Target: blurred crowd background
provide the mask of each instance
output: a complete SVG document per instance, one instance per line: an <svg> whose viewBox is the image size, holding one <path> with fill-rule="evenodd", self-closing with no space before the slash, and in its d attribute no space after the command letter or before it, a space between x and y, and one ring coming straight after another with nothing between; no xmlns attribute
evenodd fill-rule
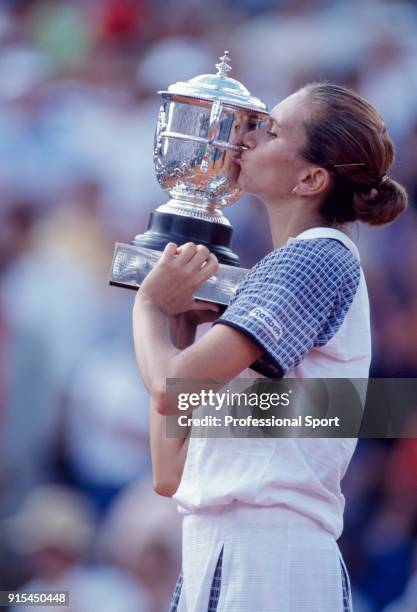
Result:
<svg viewBox="0 0 417 612"><path fill-rule="evenodd" d="M168 198L156 182L152 160L153 136L159 107L158 88L211 71L224 49L230 50L234 76L271 106L309 80L325 79L353 87L379 108L398 149L392 174L409 190L410 208L394 225L376 229L353 225L350 234L359 245L370 294L373 326L373 377L417 377L417 3L404 1L266 0L61 0L1 0L0 13L0 589L70 589L72 612L162 612L166 610L180 564L180 524L173 502L152 492L148 443L148 398L137 374L131 336L132 292L107 286L114 241L127 242L146 228L149 213ZM345 531L340 543L351 574L356 612L417 612L417 439L397 440L362 440L343 484L347 502ZM272 248L263 206L247 195L225 212L235 227L234 249L248 268Z"/></svg>

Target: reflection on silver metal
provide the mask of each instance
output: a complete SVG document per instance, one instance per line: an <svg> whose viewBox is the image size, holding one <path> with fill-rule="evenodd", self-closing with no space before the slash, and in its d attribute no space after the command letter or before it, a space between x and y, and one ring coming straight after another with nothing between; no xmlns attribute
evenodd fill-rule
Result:
<svg viewBox="0 0 417 612"><path fill-rule="evenodd" d="M166 138L171 138L179 140L191 141L196 142L202 144L207 144L207 139L198 136L194 136L173 132L166 131L160 134L159 142ZM227 150L234 151L238 153L248 149L248 147L241 145L236 145L224 142L214 140L210 142L215 146L223 148Z"/></svg>
<svg viewBox="0 0 417 612"><path fill-rule="evenodd" d="M226 224L221 210L242 196L237 181L240 169L235 160L244 148L241 141L247 131L256 127L269 115L263 102L254 96L239 82L226 76L231 69L229 55L227 50L216 66L218 74L205 74L194 78L189 81L172 85L165 91L161 91L163 102L160 111L155 135L154 158L157 178L162 188L169 192L171 200L156 210L177 214L186 202L186 216Z"/></svg>
<svg viewBox="0 0 417 612"><path fill-rule="evenodd" d="M210 116L208 131L207 137L208 141L204 158L200 166L201 171L205 173L208 171L210 158L215 154L215 148L214 143L215 139L219 126L220 119L222 111L222 104L219 100L215 100L213 103ZM221 146L221 143L218 143L218 146Z"/></svg>
<svg viewBox="0 0 417 612"><path fill-rule="evenodd" d="M125 244L116 243L110 276L110 284L133 289L137 289L155 265L161 256L161 252ZM195 298L209 301L225 305L229 303L239 284L248 273L247 269L224 265L220 264L218 273L201 286L195 293Z"/></svg>
<svg viewBox="0 0 417 612"><path fill-rule="evenodd" d="M156 132L154 151L154 161L156 165L159 159L162 152L162 136L165 132L167 127L165 114L163 106L161 106L158 117Z"/></svg>

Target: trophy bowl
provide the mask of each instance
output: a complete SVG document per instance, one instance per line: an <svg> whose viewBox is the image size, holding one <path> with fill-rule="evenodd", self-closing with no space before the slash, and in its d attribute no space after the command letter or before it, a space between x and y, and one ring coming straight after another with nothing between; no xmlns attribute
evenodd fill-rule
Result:
<svg viewBox="0 0 417 612"><path fill-rule="evenodd" d="M179 82L169 86L167 90L158 92L162 98L156 127L153 154L157 179L162 188L169 193L170 199L151 213L147 230L133 239L129 248L117 244L114 258L110 284L135 288L139 287L145 269L149 271L150 262L157 256L149 251L161 252L169 241L179 245L189 242L205 245L216 255L220 263L227 267L239 267L239 258L230 247L233 229L221 209L237 201L242 194L237 183L240 168L236 161L244 147L241 142L245 133L258 127L269 115L264 103L253 95L238 81L227 76L230 70L229 57L227 50L216 65L217 73L200 75L185 82ZM135 276L135 265L137 270L136 283L126 282L122 270L129 268L129 279ZM132 263L133 249L144 258L143 264ZM240 275L235 273L229 276L236 282ZM214 300L219 301L218 291Z"/></svg>
<svg viewBox="0 0 417 612"><path fill-rule="evenodd" d="M260 120L258 115L250 111L226 106L216 101L190 100L162 92L163 105L161 106L155 139L154 157L156 176L162 188L169 192L171 200L157 209L161 212L170 212L225 224L229 223L220 210L227 205L233 203L243 194L237 185L239 168L235 161L244 147L237 144L245 132L258 126Z"/></svg>

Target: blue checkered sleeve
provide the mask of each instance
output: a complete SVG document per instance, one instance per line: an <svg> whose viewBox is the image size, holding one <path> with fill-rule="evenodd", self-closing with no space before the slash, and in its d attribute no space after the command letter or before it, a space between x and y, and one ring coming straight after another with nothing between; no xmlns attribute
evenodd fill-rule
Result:
<svg viewBox="0 0 417 612"><path fill-rule="evenodd" d="M298 365L309 350L314 346L324 346L339 329L356 293L360 278L360 265L355 256L339 241L329 238L317 238L309 240L294 240L267 255L246 276L223 315L216 323L228 325L244 333L264 351L262 357L250 367L268 377L281 377Z"/></svg>

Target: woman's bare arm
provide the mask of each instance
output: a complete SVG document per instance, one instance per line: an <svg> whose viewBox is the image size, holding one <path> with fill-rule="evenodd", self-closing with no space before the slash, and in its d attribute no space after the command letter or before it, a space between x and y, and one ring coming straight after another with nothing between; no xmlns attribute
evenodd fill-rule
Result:
<svg viewBox="0 0 417 612"><path fill-rule="evenodd" d="M213 379L219 381L231 380L260 357L262 353L261 349L242 333L225 325L219 324L212 328L199 340L182 351L174 347L170 340L168 316L156 308L154 304L143 299L138 295L134 312L134 336L138 364L147 387L155 402L155 409L161 414L169 414L171 409L166 400L166 378L187 379Z"/></svg>
<svg viewBox="0 0 417 612"><path fill-rule="evenodd" d="M166 377L179 378L211 378L219 380L230 380L257 359L262 352L242 334L226 326L220 324L210 330L195 343L191 344L181 351L173 346L169 335L166 331L169 327L168 316L164 325L151 327L155 313L149 312L147 308L143 308L134 320L135 340L138 354L138 361L146 363L148 383L151 388L158 388L158 394L151 399L150 431L150 440L154 489L159 495L172 496L179 487L186 459L189 442L189 427L182 427L183 436L179 438L167 438L166 433L166 415L169 411L165 386ZM146 349L149 341L155 342L155 351ZM143 352L140 348L142 329L147 340L142 343ZM194 334L190 330L189 337L190 342ZM160 320L164 317L159 314Z"/></svg>
<svg viewBox="0 0 417 612"><path fill-rule="evenodd" d="M151 399L150 432L150 442L152 466L153 484L154 490L159 494L165 496L172 496L178 488L182 476L188 449L189 437L189 428L184 428L184 437L178 438L167 438L166 433L166 416L159 414L155 405L155 400Z"/></svg>
<svg viewBox="0 0 417 612"><path fill-rule="evenodd" d="M172 316L193 309L208 308L207 304L194 302L193 295L196 288L216 272L217 262L204 246L186 245L177 250L176 245L168 245L159 263L145 280L137 295L133 313L133 326L135 347L139 368L146 386L152 398L151 411L151 448L154 484L155 490L162 495L171 496L179 486L188 449L188 429L184 427L184 435L180 438L166 438L165 416L169 411L166 399L166 378L190 379L195 378L226 380L233 378L260 356L261 350L241 333L223 325L218 325L193 344L195 327L186 326L181 330L179 339L174 337L180 328L178 324L172 329Z"/></svg>
<svg viewBox="0 0 417 612"><path fill-rule="evenodd" d="M166 438L166 416L158 413L155 400L151 399L150 430L150 442L154 491L163 496L172 496L178 488L182 475L188 450L189 440L189 427L181 427L183 434L180 438ZM182 350L190 346L194 341L198 324L213 321L218 317L218 311L216 306L206 304L206 308L211 306L214 310L192 311L171 316L168 323L171 341L176 348Z"/></svg>
<svg viewBox="0 0 417 612"><path fill-rule="evenodd" d="M259 357L263 353L252 341L243 334L231 328L219 325L212 329L196 343L183 350L176 348L171 342L169 326L169 316L189 311L190 309L207 308L205 304L199 305L194 298L195 290L218 271L218 260L203 246L189 243L179 248L171 242L165 249L158 263L146 278L137 294L133 312L133 328L136 353L139 367L145 384L155 402L156 410L162 414L167 411L166 396L166 378L212 378L222 381L226 381L234 377Z"/></svg>

